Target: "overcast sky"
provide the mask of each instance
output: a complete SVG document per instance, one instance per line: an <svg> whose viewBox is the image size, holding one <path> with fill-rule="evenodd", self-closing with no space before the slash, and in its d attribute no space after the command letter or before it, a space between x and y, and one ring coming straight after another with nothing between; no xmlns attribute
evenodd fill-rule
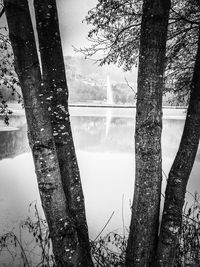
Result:
<svg viewBox="0 0 200 267"><path fill-rule="evenodd" d="M73 51L72 45L73 45L79 48L81 46L86 46L88 43L86 39L87 33L89 29L88 25L86 23L82 23L82 21L87 14L88 10L96 6L97 0L57 0L57 4L59 16L60 27L62 39L64 55L68 55L74 52Z"/></svg>
<svg viewBox="0 0 200 267"><path fill-rule="evenodd" d="M64 56L69 55L81 55L74 52L72 45L78 48L82 47L89 46L89 42L87 40L87 34L91 26L89 26L85 23L81 23L87 14L89 10L96 6L98 0L56 0L57 4L59 20L60 24L61 37L62 41ZM32 16L34 15L33 4L33 0L28 0L30 7ZM4 26L5 20L5 16L3 16L0 21L0 25ZM34 17L32 17L34 27L35 29L35 21ZM125 73L122 73L123 79ZM113 67L112 65L107 68ZM118 68L115 66L116 70ZM128 73L125 74L128 75Z"/></svg>
<svg viewBox="0 0 200 267"><path fill-rule="evenodd" d="M83 20L91 8L95 7L97 0L56 0L57 4L59 18L61 35L64 55L69 55L73 53L74 53L73 50L72 45L78 47L78 48L86 46L88 42L86 38L87 36L87 32L89 31L89 27L86 23L82 23ZM1 18L0 23L2 27L5 23L5 15ZM29 3L33 3L33 0L29 0ZM33 10L31 10L31 13L33 13Z"/></svg>

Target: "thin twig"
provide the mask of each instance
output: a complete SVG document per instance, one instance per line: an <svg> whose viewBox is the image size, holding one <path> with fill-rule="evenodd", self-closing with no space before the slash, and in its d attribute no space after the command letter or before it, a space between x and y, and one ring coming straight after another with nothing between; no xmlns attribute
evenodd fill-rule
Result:
<svg viewBox="0 0 200 267"><path fill-rule="evenodd" d="M96 237L94 240L95 242L101 234L107 226L109 223L114 214L114 210L111 215L105 225L100 232Z"/></svg>
<svg viewBox="0 0 200 267"><path fill-rule="evenodd" d="M126 78L127 77L124 78L126 82L128 87L134 92L136 98L136 94L137 94L133 87L131 86Z"/></svg>
<svg viewBox="0 0 200 267"><path fill-rule="evenodd" d="M5 11L5 10L4 6L0 12L0 18L1 18Z"/></svg>
<svg viewBox="0 0 200 267"><path fill-rule="evenodd" d="M162 171L167 182L168 178L164 170L162 168Z"/></svg>

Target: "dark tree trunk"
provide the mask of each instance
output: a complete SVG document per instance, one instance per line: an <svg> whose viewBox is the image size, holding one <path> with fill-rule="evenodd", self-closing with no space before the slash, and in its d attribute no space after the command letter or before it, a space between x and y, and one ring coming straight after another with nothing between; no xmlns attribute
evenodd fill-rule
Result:
<svg viewBox="0 0 200 267"><path fill-rule="evenodd" d="M160 232L157 255L157 262L156 266L165 266L169 267L173 266L176 252L176 248L182 220L182 210L184 203L187 183L194 163L198 147L200 135L200 32L199 34L198 49L194 69L193 77L190 89L190 97L186 120L179 148L168 177L165 195L165 200L163 213Z"/></svg>
<svg viewBox="0 0 200 267"><path fill-rule="evenodd" d="M162 175L161 144L162 116L162 103L163 75L164 71L168 21L169 17L170 0L144 0L143 5L143 11L141 28L140 47L139 65L138 82L136 123L135 138L135 152L136 164L135 187L132 208L132 215L126 255L126 267L137 266L151 266L155 256L158 232L160 203Z"/></svg>
<svg viewBox="0 0 200 267"><path fill-rule="evenodd" d="M68 103L68 90L65 72L65 68L63 56L58 19L56 1L54 0L35 0L34 3L36 18L37 31L38 35L41 58L43 73L43 78L46 89L46 99L53 129L53 132L60 168L63 184L67 201L68 209L74 220L79 243L78 244L80 251L79 257L77 259L77 266L93 266L90 253L90 247L87 224L86 220L84 198L82 189L80 176L73 140L69 116Z"/></svg>
<svg viewBox="0 0 200 267"><path fill-rule="evenodd" d="M45 100L43 96L44 92L44 87L41 81L41 75L35 43L34 37L27 0L4 0L4 4L8 23L10 40L12 45L15 59L15 66L21 85L24 102L28 128L28 132L29 140L32 152L37 176L40 195L42 204L49 228L53 246L53 250L57 266L67 266L72 267L76 261L77 256L77 251L73 241L77 239L77 235L73 228L68 224L70 216L67 211L66 199L63 188L57 156L53 135L50 119L45 104Z"/></svg>

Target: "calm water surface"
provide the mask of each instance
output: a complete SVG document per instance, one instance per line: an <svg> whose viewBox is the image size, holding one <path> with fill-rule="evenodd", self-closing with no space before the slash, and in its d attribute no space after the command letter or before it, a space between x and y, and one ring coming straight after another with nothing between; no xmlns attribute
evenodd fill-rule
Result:
<svg viewBox="0 0 200 267"><path fill-rule="evenodd" d="M123 228L123 219L125 226L129 227L130 213L130 205L134 188L134 113L135 109L83 108L71 108L71 119L74 138L83 185L85 197L87 217L91 239L94 238L100 232L114 210L114 214L105 231L105 232ZM41 210L39 197L33 163L27 140L25 120L23 116L13 116L10 121L10 127L18 127L5 129L1 121L0 129L5 131L0 131L0 207L1 221L0 230L1 233L16 228L20 221L28 215L28 205L36 199L40 210ZM163 132L162 139L163 167L163 171L167 174L170 168L177 150L184 124L184 119L185 115L184 110L164 110ZM200 185L199 172L200 174L200 150L198 152L188 187L188 191L192 193L199 191ZM163 193L166 182L165 177L163 177ZM191 201L191 196L187 193L187 201Z"/></svg>

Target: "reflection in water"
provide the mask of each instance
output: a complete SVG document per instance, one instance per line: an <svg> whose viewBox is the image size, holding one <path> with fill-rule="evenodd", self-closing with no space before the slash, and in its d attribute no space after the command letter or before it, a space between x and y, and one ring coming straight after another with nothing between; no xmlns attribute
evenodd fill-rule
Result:
<svg viewBox="0 0 200 267"><path fill-rule="evenodd" d="M107 111L106 118L106 137L108 134L111 123L112 119L112 109L108 109Z"/></svg>
<svg viewBox="0 0 200 267"><path fill-rule="evenodd" d="M100 231L113 211L116 211L106 231L114 230L122 227L122 198L124 194L123 206L125 225L128 226L130 217L130 202L132 198L134 183L134 120L131 116L127 117L113 116L108 130L105 134L106 123L105 116L72 116L71 118L75 144L77 152L85 196L87 215L91 238L94 238ZM32 159L30 152L18 155L27 151L28 145L25 126L16 131L10 132L0 132L1 144L0 143L1 158L5 158L0 161L0 174L1 178L0 191L0 212L4 214L4 219L1 225L1 230L7 229L16 224L19 219L27 214L27 208L29 203L39 197ZM183 128L184 119L165 119L163 123L162 148L163 158L163 169L167 174L177 151ZM198 152L188 188L192 192L198 189L200 183L198 175L200 170L200 150ZM162 187L164 191L165 180ZM17 126L17 121L14 125ZM6 159L8 157L13 159Z"/></svg>
<svg viewBox="0 0 200 267"><path fill-rule="evenodd" d="M8 158L12 158L17 156L29 150L29 148L27 138L27 130L25 117L22 115L18 116L12 115L9 120L9 126L6 126L4 122L3 118L4 117L0 118L0 159Z"/></svg>
<svg viewBox="0 0 200 267"><path fill-rule="evenodd" d="M114 104L113 94L112 91L112 87L111 87L109 75L107 77L107 104L112 105ZM112 110L110 107L108 110L107 108L106 119L106 137L108 134L109 128L111 123L112 117Z"/></svg>
<svg viewBox="0 0 200 267"><path fill-rule="evenodd" d="M104 117L72 117L72 123L76 147L78 150L82 150L103 152L105 151L115 153L134 153L134 139L135 123L134 119L130 118L122 118L116 117L112 118L112 122L110 126L109 131L107 135L105 135L105 129L104 125L105 121ZM163 121L162 144L162 149L163 157L174 157L177 152L183 129L184 124L184 120L179 119L175 120L170 119L166 119ZM200 151L198 151L197 159L195 160L200 160Z"/></svg>
<svg viewBox="0 0 200 267"><path fill-rule="evenodd" d="M27 132L26 125L24 125L24 126L11 131L1 131L0 134L0 138L1 142L0 143L0 159L17 157L16 156L28 151L29 149L27 138Z"/></svg>

